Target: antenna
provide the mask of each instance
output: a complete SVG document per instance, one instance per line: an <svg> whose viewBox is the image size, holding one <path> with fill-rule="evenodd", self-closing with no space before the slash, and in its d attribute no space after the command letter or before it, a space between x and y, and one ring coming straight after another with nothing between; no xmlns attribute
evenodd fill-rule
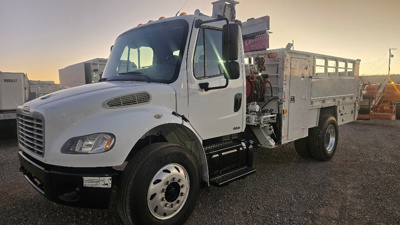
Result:
<svg viewBox="0 0 400 225"><path fill-rule="evenodd" d="M183 5L178 11L175 16L177 16L179 13L183 8L189 0L186 0L186 1Z"/></svg>

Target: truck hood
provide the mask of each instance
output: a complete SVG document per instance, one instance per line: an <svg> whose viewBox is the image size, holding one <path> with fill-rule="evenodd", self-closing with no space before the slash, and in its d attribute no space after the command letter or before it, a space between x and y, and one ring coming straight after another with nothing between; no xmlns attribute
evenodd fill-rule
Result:
<svg viewBox="0 0 400 225"><path fill-rule="evenodd" d="M113 81L111 82L104 82L84 85L59 91L49 94L26 103L22 106L18 107L21 109L28 106L32 112L37 110L42 111L51 108L78 107L83 110L84 110L94 104L99 105L105 104L105 101L122 96L142 92L150 94L151 98L157 102L161 101L165 98L169 99L167 105L161 104L174 111L176 107L175 96L175 90L171 87L165 84L128 81Z"/></svg>

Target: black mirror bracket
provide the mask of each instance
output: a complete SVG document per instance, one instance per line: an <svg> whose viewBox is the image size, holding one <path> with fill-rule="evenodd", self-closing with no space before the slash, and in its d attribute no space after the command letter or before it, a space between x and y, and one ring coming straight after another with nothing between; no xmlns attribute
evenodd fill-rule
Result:
<svg viewBox="0 0 400 225"><path fill-rule="evenodd" d="M199 83L200 90L201 89L202 89L207 92L208 91L210 90L223 89L227 87L229 83L229 80L227 76L225 75L224 75L226 82L227 83L223 86L213 87L209 87L209 83L207 82L203 83Z"/></svg>
<svg viewBox="0 0 400 225"><path fill-rule="evenodd" d="M196 19L195 22L195 28L200 28L201 26L202 25L208 23L216 22L220 21L225 20L227 24L229 24L229 20L227 18L223 17L220 18L211 20L204 21L200 19Z"/></svg>
<svg viewBox="0 0 400 225"><path fill-rule="evenodd" d="M199 87L205 91L208 91L209 89L209 83L207 82L203 83L199 83Z"/></svg>

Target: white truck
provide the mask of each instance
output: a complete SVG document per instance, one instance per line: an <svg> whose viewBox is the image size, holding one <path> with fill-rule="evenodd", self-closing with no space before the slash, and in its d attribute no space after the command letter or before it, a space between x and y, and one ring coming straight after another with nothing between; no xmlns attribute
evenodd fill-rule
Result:
<svg viewBox="0 0 400 225"><path fill-rule="evenodd" d="M325 161L331 159L335 153L338 141L338 125L353 121L357 118L359 90L358 75L359 61L285 49L255 51L244 54L241 31L238 21L234 19L236 1L219 1L214 3L213 17L205 16L197 10L194 15L185 15L151 22L129 30L118 37L109 57L101 82L72 88L47 95L25 104L18 109L19 158L22 172L31 185L50 200L67 205L91 207L107 207L113 187L117 187L118 208L122 221L126 224L181 224L190 216L198 197L201 186L210 184L221 185L254 172L253 165L253 142L248 138L255 136L261 145L268 148L293 141L299 155Z"/></svg>
<svg viewBox="0 0 400 225"><path fill-rule="evenodd" d="M18 106L24 104L28 100L29 92L28 79L26 74L22 73L18 73L0 72L0 120L16 119L16 111Z"/></svg>

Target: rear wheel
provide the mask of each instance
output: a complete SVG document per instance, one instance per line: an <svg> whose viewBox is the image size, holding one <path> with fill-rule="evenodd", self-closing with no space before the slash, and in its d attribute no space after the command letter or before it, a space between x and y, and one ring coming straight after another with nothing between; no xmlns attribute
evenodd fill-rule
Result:
<svg viewBox="0 0 400 225"><path fill-rule="evenodd" d="M309 135L310 140L309 142L310 148L310 152L313 158L323 161L327 161L331 159L335 154L338 141L338 126L336 120L332 115L326 114L321 114L318 127L312 128Z"/></svg>
<svg viewBox="0 0 400 225"><path fill-rule="evenodd" d="M166 143L157 143L141 149L128 164L122 176L121 189L118 194L118 208L121 218L125 224L182 224L190 215L198 198L200 185L200 178L199 167L195 157L187 150L180 146Z"/></svg>

